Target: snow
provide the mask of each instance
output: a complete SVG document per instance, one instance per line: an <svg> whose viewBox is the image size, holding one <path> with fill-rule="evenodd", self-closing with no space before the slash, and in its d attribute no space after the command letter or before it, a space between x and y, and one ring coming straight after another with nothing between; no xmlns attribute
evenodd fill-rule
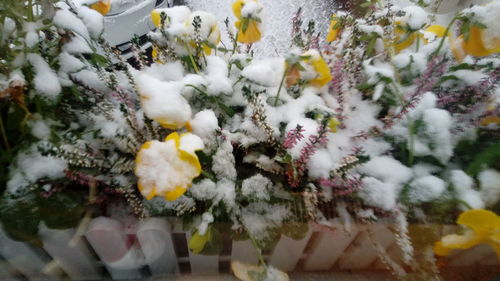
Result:
<svg viewBox="0 0 500 281"><path fill-rule="evenodd" d="M161 81L145 73L139 73L136 77L136 85L141 98L142 107L147 117L156 121L165 126L172 125L178 127L184 126L191 118L191 108L189 104L180 93L182 89L183 85L176 82L167 82Z"/></svg>
<svg viewBox="0 0 500 281"><path fill-rule="evenodd" d="M227 212L231 212L235 207L236 209L236 194L235 183L231 180L225 179L223 179L219 181L218 180L216 190L217 188L217 195L215 201L214 199L214 203L223 202L226 207Z"/></svg>
<svg viewBox="0 0 500 281"><path fill-rule="evenodd" d="M98 73L92 70L86 69L84 69L77 72L71 74L72 77L76 80L82 83L88 87L96 90L100 92L108 92L109 90L105 82L104 82L102 77L100 77Z"/></svg>
<svg viewBox="0 0 500 281"><path fill-rule="evenodd" d="M213 156L212 161L212 171L216 174L218 179L223 179L236 180L237 172L235 168L235 159L233 155L233 146L228 140L224 140L220 145L217 151Z"/></svg>
<svg viewBox="0 0 500 281"><path fill-rule="evenodd" d="M452 120L451 116L449 112L445 110L434 108L428 109L423 112L423 120L425 123L425 131L426 135L430 138L434 145L433 152L433 156L440 160L442 163L446 163L449 160L453 153L453 145L450 130L452 124Z"/></svg>
<svg viewBox="0 0 500 281"><path fill-rule="evenodd" d="M473 179L461 170L452 170L450 173L450 181L454 188L457 195L458 199L463 201L467 203L471 207L474 209L479 209L484 208L484 203L479 192L474 189L474 183ZM462 209L466 210L466 206L462 206Z"/></svg>
<svg viewBox="0 0 500 281"><path fill-rule="evenodd" d="M205 235L209 225L210 224L214 221L214 218L212 214L207 212L204 212L202 216L202 220L200 224L199 224L197 228L199 236L200 235Z"/></svg>
<svg viewBox="0 0 500 281"><path fill-rule="evenodd" d="M387 182L399 184L404 183L410 180L412 176L412 172L410 168L407 167L398 161L393 158L386 156L381 156L372 159L368 162L364 164L359 168L359 172L366 175L374 177L384 182Z"/></svg>
<svg viewBox="0 0 500 281"><path fill-rule="evenodd" d="M276 86L280 81L283 71L280 65L283 65L284 70L284 63L283 59L269 59L267 60L255 60L249 65L245 67L241 73L242 76L251 81L257 84L268 87ZM284 91L284 89L281 90Z"/></svg>
<svg viewBox="0 0 500 281"><path fill-rule="evenodd" d="M261 13L263 9L263 5L261 4L257 1L245 1L245 3L242 8L241 13L242 17L247 18L259 18L261 17Z"/></svg>
<svg viewBox="0 0 500 281"><path fill-rule="evenodd" d="M197 113L194 117L189 123L191 127L194 134L200 137L207 146L208 147L212 147L215 143L215 132L219 127L217 118L214 112L210 109L206 109Z"/></svg>
<svg viewBox="0 0 500 281"><path fill-rule="evenodd" d="M49 125L47 121L41 120L36 120L31 123L31 134L37 138L41 140L45 140L49 138L51 133L51 130Z"/></svg>
<svg viewBox="0 0 500 281"><path fill-rule="evenodd" d="M60 28L70 30L88 40L90 39L89 32L87 28L83 22L76 15L69 11L64 9L59 9L55 14L53 19L54 25Z"/></svg>
<svg viewBox="0 0 500 281"><path fill-rule="evenodd" d="M10 36L15 30L16 29L16 25L15 21L12 18L6 17L5 16L3 26L3 30L2 30L4 35Z"/></svg>
<svg viewBox="0 0 500 281"><path fill-rule="evenodd" d="M382 182L375 178L371 177L366 177L362 179L362 184L363 188L359 191L359 195L367 204L386 210L393 210L396 205L397 195L398 197L398 191L395 184Z"/></svg>
<svg viewBox="0 0 500 281"><path fill-rule="evenodd" d="M103 17L99 12L86 6L81 6L77 8L78 17L79 16L80 16L88 31L91 37L95 39L98 39L103 32L104 28Z"/></svg>
<svg viewBox="0 0 500 281"><path fill-rule="evenodd" d="M74 56L73 56L66 52L61 52L59 56L59 66L60 66L59 70L60 70L67 73L75 72L84 68L85 64L79 59Z"/></svg>
<svg viewBox="0 0 500 281"><path fill-rule="evenodd" d="M198 200L211 200L216 197L218 193L216 187L216 183L215 183L209 179L204 179L199 182L194 184L193 185L189 190L190 193L193 197L194 198Z"/></svg>
<svg viewBox="0 0 500 281"><path fill-rule="evenodd" d="M307 164L308 174L311 178L330 178L330 172L335 168L335 164L333 160L330 155L329 151L326 149L318 149L316 153L313 154Z"/></svg>
<svg viewBox="0 0 500 281"><path fill-rule="evenodd" d="M27 59L33 67L35 72L34 84L35 88L39 93L43 94L43 97L49 100L54 101L59 95L62 89L56 74L50 67L44 59L38 54L31 53L27 55Z"/></svg>
<svg viewBox="0 0 500 281"><path fill-rule="evenodd" d="M478 179L480 183L480 189L481 197L484 202L486 207L490 207L496 204L500 199L500 172L493 169L488 169L483 171L478 175Z"/></svg>
<svg viewBox="0 0 500 281"><path fill-rule="evenodd" d="M210 95L217 96L221 94L228 95L232 93L232 83L228 77L228 66L226 62L220 57L216 56L206 56L207 63L206 70L206 80L208 81L207 88L207 93Z"/></svg>
<svg viewBox="0 0 500 281"><path fill-rule="evenodd" d="M18 155L15 161L16 169L11 170L11 176L7 184L7 190L11 193L15 193L22 188L26 187L30 184L34 184L41 179L46 179L53 180L64 177L64 171L68 169L68 165L64 160L50 156L44 156L37 151L37 147L38 143L36 143L31 146L29 150Z"/></svg>
<svg viewBox="0 0 500 281"><path fill-rule="evenodd" d="M164 81L179 81L183 79L185 75L185 71L183 65L179 60L174 62L170 62L162 64L163 63L157 63L153 64L144 70L145 73L159 80Z"/></svg>
<svg viewBox="0 0 500 281"><path fill-rule="evenodd" d="M70 42L67 43L63 45L62 50L63 51L73 54L82 54L93 53L92 49L90 47L87 42L81 36L77 35L73 37L72 37Z"/></svg>
<svg viewBox="0 0 500 281"><path fill-rule="evenodd" d="M253 238L259 240L264 239L270 234L266 230L270 228L280 227L285 219L291 215L290 209L282 205L277 204L273 204L262 202L256 203L250 203L247 207L243 208L242 213L242 222L245 227Z"/></svg>
<svg viewBox="0 0 500 281"><path fill-rule="evenodd" d="M379 25L374 25L360 24L358 26L361 31L368 34L375 33L381 37L383 36L383 30L381 26Z"/></svg>
<svg viewBox="0 0 500 281"><path fill-rule="evenodd" d="M270 198L270 191L273 185L269 179L265 177L260 174L255 175L246 179L242 182L242 186L241 191L243 195L251 198L254 197L258 199L268 201Z"/></svg>
<svg viewBox="0 0 500 281"><path fill-rule="evenodd" d="M435 176L427 176L419 177L410 183L410 189L408 193L408 198L411 202L416 204L424 202L428 202L439 198L446 188L446 183L441 179Z"/></svg>
<svg viewBox="0 0 500 281"><path fill-rule="evenodd" d="M411 29L412 30L417 30L423 27L427 22L427 12L420 7L411 5L402 9L406 13L403 17L399 19L401 23L406 23Z"/></svg>
<svg viewBox="0 0 500 281"><path fill-rule="evenodd" d="M26 22L23 27L23 29L26 33L25 42L27 47L29 48L33 48L40 40L37 29L39 28L39 24L34 22Z"/></svg>

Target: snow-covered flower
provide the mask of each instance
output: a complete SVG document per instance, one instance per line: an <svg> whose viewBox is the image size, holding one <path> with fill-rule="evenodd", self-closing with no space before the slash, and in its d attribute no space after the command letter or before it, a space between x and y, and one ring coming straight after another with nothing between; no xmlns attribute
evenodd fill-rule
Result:
<svg viewBox="0 0 500 281"><path fill-rule="evenodd" d="M261 38L261 32L260 28L261 18L261 14L263 7L258 0L236 0L232 5L232 9L234 14L238 20L235 23L236 28L238 29L237 36L237 41L243 43L250 44L259 41Z"/></svg>
<svg viewBox="0 0 500 281"><path fill-rule="evenodd" d="M307 82L309 84L314 86L321 87L325 85L332 80L332 76L328 65L317 50L312 49L300 55L300 62L292 64L288 67L287 77L287 83L289 86L297 83L300 79Z"/></svg>
<svg viewBox="0 0 500 281"><path fill-rule="evenodd" d="M435 244L434 251L437 255L442 256L448 255L453 249L467 249L479 244L486 243L493 247L493 248L500 258L500 217L493 212L482 209L473 209L462 213L457 219L457 223L468 227L469 229L462 235L453 234L444 236L441 240Z"/></svg>
<svg viewBox="0 0 500 281"><path fill-rule="evenodd" d="M500 15L500 2L494 1L486 5L482 6L474 6L463 13L468 14L472 14L473 20L480 23L487 28L483 28L476 25L470 26L468 37L463 34L457 37L452 44L451 48L454 55L457 60L460 61L467 55L478 56L486 56L500 52L500 31L498 18Z"/></svg>
<svg viewBox="0 0 500 281"><path fill-rule="evenodd" d="M212 48L216 47L219 43L221 39L221 34L215 16L209 13L202 11L197 11L192 13L185 23L190 33L195 33L195 25L199 24L198 30L201 42L201 44L206 55L210 55ZM195 41L192 40L188 43L192 46L195 46ZM195 21L199 20L199 22Z"/></svg>
<svg viewBox="0 0 500 281"><path fill-rule="evenodd" d="M91 8L95 10L100 13L100 14L105 15L110 12L111 6L111 0L101 0L91 5Z"/></svg>
<svg viewBox="0 0 500 281"><path fill-rule="evenodd" d="M135 173L138 178L138 187L141 193L149 200L156 196L164 196L167 200L172 201L184 194L191 185L194 178L200 175L201 171L201 165L195 151L203 149L204 145L201 139L197 136L191 133L179 134L175 132L168 135L164 142L156 141L150 141L145 143L141 148L136 157L136 164Z"/></svg>

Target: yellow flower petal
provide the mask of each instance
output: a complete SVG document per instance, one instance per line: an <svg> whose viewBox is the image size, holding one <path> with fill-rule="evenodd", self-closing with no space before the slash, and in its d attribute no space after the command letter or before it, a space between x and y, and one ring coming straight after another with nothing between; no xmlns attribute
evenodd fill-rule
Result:
<svg viewBox="0 0 500 281"><path fill-rule="evenodd" d="M176 187L173 191L167 191L165 194L165 199L168 201L174 201L184 194L187 190L187 188L180 187Z"/></svg>
<svg viewBox="0 0 500 281"><path fill-rule="evenodd" d="M335 133L336 131L337 133L337 127L342 123L339 121L334 117L332 117L328 122L328 127L331 131Z"/></svg>
<svg viewBox="0 0 500 281"><path fill-rule="evenodd" d="M498 116L489 116L485 117L480 120L480 124L483 126L486 126L490 124L500 124L500 117Z"/></svg>
<svg viewBox="0 0 500 281"><path fill-rule="evenodd" d="M467 226L475 231L490 231L494 229L500 229L500 218L494 213L488 210L480 209L472 209L474 210L469 210L462 213L457 220L457 223L462 225Z"/></svg>
<svg viewBox="0 0 500 281"><path fill-rule="evenodd" d="M405 31L405 29L401 26L399 21L396 21L395 33L395 37L396 36L394 45L396 53L398 53L407 48L413 44L416 38L416 34L413 32L409 34Z"/></svg>
<svg viewBox="0 0 500 281"><path fill-rule="evenodd" d="M334 28L337 24L339 22L335 14L332 17L332 19L329 26L329 31L326 38L326 42L331 42L336 40L340 31L340 28Z"/></svg>
<svg viewBox="0 0 500 281"><path fill-rule="evenodd" d="M235 0L237 1L233 2L232 7L233 14L234 14L236 18L240 19L241 17L241 11L243 7L244 3L244 0Z"/></svg>
<svg viewBox="0 0 500 281"><path fill-rule="evenodd" d="M157 10L152 10L151 13L151 17L152 21L157 28L159 28L161 24L161 13Z"/></svg>
<svg viewBox="0 0 500 281"><path fill-rule="evenodd" d="M166 137L165 141L167 142L171 140L173 140L175 142L176 148L179 148L180 144L180 137L178 133L176 132L174 132L170 134Z"/></svg>
<svg viewBox="0 0 500 281"><path fill-rule="evenodd" d="M424 31L428 33L433 33L437 38L441 38L445 36L446 36L446 27L445 27L441 25L431 25ZM429 43L428 42L427 38L424 37L423 39L425 44Z"/></svg>
<svg viewBox="0 0 500 281"><path fill-rule="evenodd" d="M321 87L325 85L332 80L332 78L328 64L320 57L319 59L315 59L311 60L311 64L318 75L315 79L311 80L310 83L315 86Z"/></svg>
<svg viewBox="0 0 500 281"><path fill-rule="evenodd" d="M467 53L472 55L475 56L487 56L491 54L493 54L483 46L482 37L481 32L482 34L482 29L475 27L471 27L469 36L468 40L465 40L465 49Z"/></svg>
<svg viewBox="0 0 500 281"><path fill-rule="evenodd" d="M95 10L100 13L100 14L105 15L110 11L111 7L111 0L102 0L98 2L92 5L91 4L91 8Z"/></svg>
<svg viewBox="0 0 500 281"><path fill-rule="evenodd" d="M235 24L238 29L238 34L237 41L241 43L250 44L259 41L261 38L261 33L259 28L259 24L256 20L248 19L248 23L247 27L245 31L243 31L243 26L241 21L237 21Z"/></svg>
<svg viewBox="0 0 500 281"><path fill-rule="evenodd" d="M207 242L211 239L211 229L209 228L204 235L200 235L197 230L193 235L192 235L188 243L188 246L192 253L197 254L201 252L205 246Z"/></svg>
<svg viewBox="0 0 500 281"><path fill-rule="evenodd" d="M461 35L451 42L450 48L452 53L454 57L458 62L462 62L465 57L467 54L465 48L465 42L463 38L463 35Z"/></svg>

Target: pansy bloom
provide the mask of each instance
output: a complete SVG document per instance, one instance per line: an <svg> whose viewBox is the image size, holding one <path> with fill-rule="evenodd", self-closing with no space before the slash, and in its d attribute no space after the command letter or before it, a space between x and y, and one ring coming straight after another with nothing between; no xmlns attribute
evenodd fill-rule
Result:
<svg viewBox="0 0 500 281"><path fill-rule="evenodd" d="M191 185L193 179L200 175L201 171L201 165L195 151L205 148L202 141L198 136L190 133L186 133L181 135L175 132L168 135L164 142L156 141L150 141L145 143L141 148L136 157L136 164L135 173L138 178L138 187L143 196L149 200L156 196L163 196L167 200L172 201L184 194Z"/></svg>
<svg viewBox="0 0 500 281"><path fill-rule="evenodd" d="M260 40L261 38L260 21L261 23L261 14L263 7L258 0L238 0L233 3L232 8L234 14L238 20L235 23L236 28L238 29L237 34L237 41L241 43L251 44Z"/></svg>
<svg viewBox="0 0 500 281"><path fill-rule="evenodd" d="M322 87L328 83L332 78L328 64L324 60L321 55L317 50L312 49L302 54L297 62L287 66L287 85L290 86L296 84L300 79L311 85L318 87Z"/></svg>

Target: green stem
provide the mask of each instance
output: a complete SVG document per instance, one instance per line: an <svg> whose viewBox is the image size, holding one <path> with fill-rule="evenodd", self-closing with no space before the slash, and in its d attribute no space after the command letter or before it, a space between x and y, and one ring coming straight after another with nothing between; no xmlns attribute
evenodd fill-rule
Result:
<svg viewBox="0 0 500 281"><path fill-rule="evenodd" d="M281 80L276 97L274 104L275 108L277 106L279 98L280 92L285 80L288 69L288 65L287 67L285 67L284 73Z"/></svg>
<svg viewBox="0 0 500 281"><path fill-rule="evenodd" d="M444 35L441 39L440 43L437 49L431 54L431 58L437 55L440 51L444 44L444 42L448 36L447 35L452 27L456 20L458 20L458 15L456 15L451 21L447 27L444 33Z"/></svg>
<svg viewBox="0 0 500 281"><path fill-rule="evenodd" d="M235 37L233 41L233 49L231 55L231 56L235 54L237 47L237 39L239 34L239 30L238 30Z"/></svg>
<svg viewBox="0 0 500 281"><path fill-rule="evenodd" d="M27 9L28 9L27 13L28 21L33 21L34 16L33 15L33 0L28 0L28 4Z"/></svg>
<svg viewBox="0 0 500 281"><path fill-rule="evenodd" d="M417 33L416 40L417 40L416 45L416 52L419 52L420 46L420 35L419 37Z"/></svg>
<svg viewBox="0 0 500 281"><path fill-rule="evenodd" d="M2 117L0 113L0 132L2 136L3 141L7 151L10 151L10 145L9 145L7 137L3 123Z"/></svg>
<svg viewBox="0 0 500 281"><path fill-rule="evenodd" d="M196 63L189 47L186 42L185 45L187 52L188 50L188 55L195 71L197 73L199 73L199 71L198 67Z"/></svg>
<svg viewBox="0 0 500 281"><path fill-rule="evenodd" d="M249 232L247 228L247 232L251 241L252 241L252 244L256 250L258 254L259 260L263 267L264 267L265 271L267 271L267 266L264 259L262 255L262 251L255 240Z"/></svg>

